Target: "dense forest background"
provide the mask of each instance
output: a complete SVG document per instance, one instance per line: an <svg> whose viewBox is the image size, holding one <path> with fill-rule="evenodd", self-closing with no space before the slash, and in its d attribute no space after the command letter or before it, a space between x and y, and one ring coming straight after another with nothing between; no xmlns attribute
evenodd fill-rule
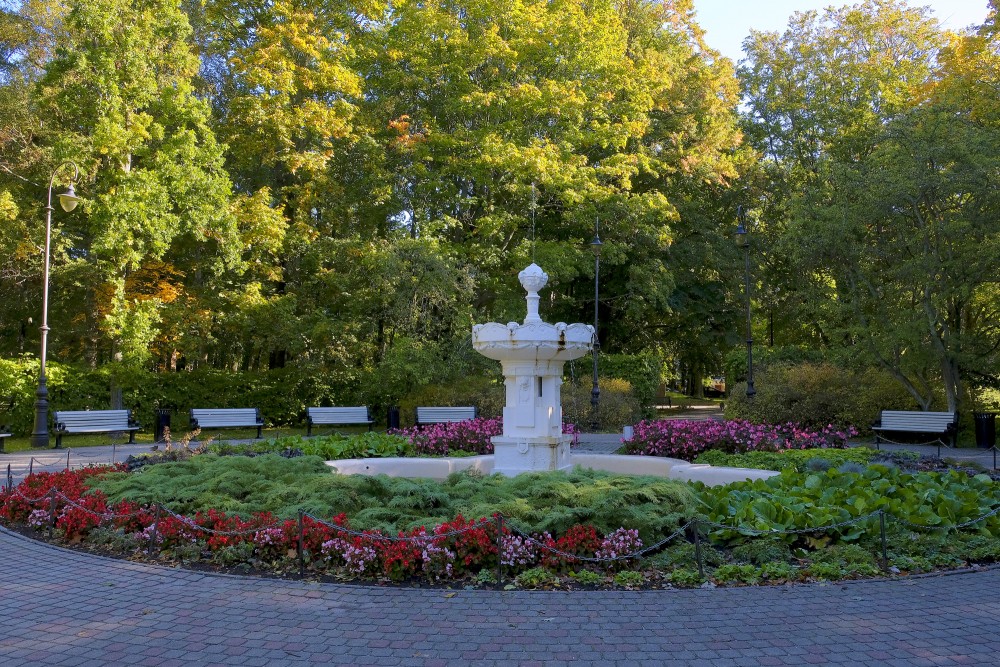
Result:
<svg viewBox="0 0 1000 667"><path fill-rule="evenodd" d="M77 369L157 400L190 401L194 384L170 381L169 376L195 376L206 401L265 386L286 417L313 401L389 404L434 387L465 387L493 381L498 371L470 348L472 323L523 319L524 301L515 274L534 259L550 274L541 310L547 321L592 321L594 265L589 243L601 221L600 337L608 372L635 382L676 382L697 393L705 375L725 372L731 388L743 371L743 251L734 238L737 205L750 213L755 351L763 364L824 364L871 384L902 407L957 409L980 405L1000 376L1000 41L995 0L986 24L960 34L943 30L927 10L890 0L793 15L785 33L753 32L744 45L747 59L736 65L705 46L689 0L470 0L463 2L260 0L0 0L0 359L0 394L29 394L38 347L46 190L55 167L70 159L80 167L78 210L54 213L50 318L56 408L84 390L59 381ZM68 184L73 169L56 171L56 193Z"/></svg>

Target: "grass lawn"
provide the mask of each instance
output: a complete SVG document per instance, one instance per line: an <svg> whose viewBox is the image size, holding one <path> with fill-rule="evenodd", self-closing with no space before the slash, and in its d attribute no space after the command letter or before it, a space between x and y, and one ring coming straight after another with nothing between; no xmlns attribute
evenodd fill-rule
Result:
<svg viewBox="0 0 1000 667"><path fill-rule="evenodd" d="M62 443L63 448L79 448L99 446L122 445L128 442L127 434L116 435L109 433L64 436ZM210 438L216 442L223 441L256 439L256 428L204 430L197 438L203 441ZM280 426L263 429L263 438L267 439L298 435L305 436L306 432L305 426ZM4 453L31 450L30 436L26 434L9 438L4 440ZM318 427L313 430L313 435L326 435L335 431L344 434L359 434L367 431L367 427L340 427L333 429L326 427ZM176 426L172 431L172 440L176 445L189 431L187 419L180 420L175 417L174 423L183 425L183 430ZM141 444L154 444L152 428L144 426L144 430L136 433L135 442ZM55 447L55 435L50 433L50 447Z"/></svg>

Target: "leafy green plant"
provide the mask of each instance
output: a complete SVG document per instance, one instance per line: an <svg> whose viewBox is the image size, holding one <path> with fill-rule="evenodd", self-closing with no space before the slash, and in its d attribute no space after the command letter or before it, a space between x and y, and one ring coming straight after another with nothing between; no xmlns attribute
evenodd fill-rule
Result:
<svg viewBox="0 0 1000 667"><path fill-rule="evenodd" d="M807 575L811 576L818 579L829 580L837 580L843 578L847 572L840 563L820 562L814 562L807 567L805 571Z"/></svg>
<svg viewBox="0 0 1000 667"><path fill-rule="evenodd" d="M631 590L638 588L645 584L646 578L644 574L640 572L632 570L624 570L615 574L613 578L613 583L617 586Z"/></svg>
<svg viewBox="0 0 1000 667"><path fill-rule="evenodd" d="M693 587L704 583L705 579L696 569L686 568L678 568L669 572L666 577L669 582L675 585L685 587Z"/></svg>
<svg viewBox="0 0 1000 667"><path fill-rule="evenodd" d="M797 579L799 575L799 569L787 562L769 562L760 565L760 575L762 579L772 582L791 581Z"/></svg>
<svg viewBox="0 0 1000 667"><path fill-rule="evenodd" d="M558 581L558 577L548 570L540 567L536 567L524 571L515 578L515 582L518 587L524 588L535 589L555 585Z"/></svg>
<svg viewBox="0 0 1000 667"><path fill-rule="evenodd" d="M877 510L882 509L889 515L916 525L931 528L956 524L986 515L1000 503L1000 488L985 475L970 476L954 471L943 473L909 473L877 464L867 467L863 473L842 472L832 469L822 473L799 473L787 468L778 476L751 482L741 482L721 487L696 485L710 521L757 530L806 531L801 533L786 533L782 539L788 542L815 546L826 540L852 542L877 532ZM718 543L731 544L744 541L740 531L735 529L715 529L709 536ZM982 522L980 530L1000 535L1000 519L993 515ZM814 527L817 533L807 532Z"/></svg>
<svg viewBox="0 0 1000 667"><path fill-rule="evenodd" d="M778 470L791 469L800 472L824 472L830 468L839 466L847 462L853 462L866 466L877 453L875 450L859 447L841 449L826 448L822 449L794 449L775 452L756 451L739 454L730 454L720 450L708 450L702 453L695 459L695 463L705 463L717 466L738 467L755 469Z"/></svg>
<svg viewBox="0 0 1000 667"><path fill-rule="evenodd" d="M760 578L760 571L756 566L748 565L729 564L717 567L712 574L712 578L719 583L737 583L753 585L759 582Z"/></svg>
<svg viewBox="0 0 1000 667"><path fill-rule="evenodd" d="M252 560L254 552L254 546L252 542L241 542L236 544L222 547L216 550L212 554L212 558L214 562L223 567L230 567L245 566Z"/></svg>
<svg viewBox="0 0 1000 667"><path fill-rule="evenodd" d="M769 536L749 538L745 544L735 546L732 550L733 558L739 561L759 565L774 561L788 561L791 557L791 551L788 545L779 538Z"/></svg>
<svg viewBox="0 0 1000 667"><path fill-rule="evenodd" d="M382 529L391 533L449 521L459 514L469 517L488 517L500 512L523 532L562 534L577 523L590 523L604 535L622 528L637 529L644 543L651 543L674 531L695 509L694 491L684 483L658 478L620 475L580 469L567 472L525 474L510 478L500 475L454 474L442 482L425 479L335 475L320 457L309 456L287 459L272 454L255 457L222 457L209 453L183 461L150 467L140 475L113 473L94 481L94 487L108 494L114 503L124 498L139 503L160 503L188 515L215 509L244 516L267 511L283 518L293 518L301 508L323 517L346 513L353 525L361 529Z"/></svg>
<svg viewBox="0 0 1000 667"><path fill-rule="evenodd" d="M583 569L567 574L581 584L588 585L597 585L601 583L605 580L605 576L590 570Z"/></svg>

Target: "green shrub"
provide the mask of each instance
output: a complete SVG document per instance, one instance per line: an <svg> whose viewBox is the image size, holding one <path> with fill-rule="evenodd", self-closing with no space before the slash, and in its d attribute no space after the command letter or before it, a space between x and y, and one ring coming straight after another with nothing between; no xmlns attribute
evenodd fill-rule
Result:
<svg viewBox="0 0 1000 667"><path fill-rule="evenodd" d="M712 578L719 583L730 583L755 584L760 581L760 571L755 565L744 565L730 564L717 567L712 574Z"/></svg>
<svg viewBox="0 0 1000 667"><path fill-rule="evenodd" d="M581 584L588 585L598 585L604 582L606 576L589 570L583 569L578 571L569 573L569 576Z"/></svg>
<svg viewBox="0 0 1000 667"><path fill-rule="evenodd" d="M820 427L832 424L842 427L853 426L865 432L883 409L914 409L912 397L884 371L870 369L860 372L846 370L829 363L806 363L792 365L773 365L759 371L756 383L757 394L751 401L739 383L731 387L725 410L726 419L746 419L759 423L773 423L794 422L811 427Z"/></svg>
<svg viewBox="0 0 1000 667"><path fill-rule="evenodd" d="M693 587L704 583L705 579L696 569L686 568L679 568L673 570L667 574L666 579L673 584L682 587Z"/></svg>
<svg viewBox="0 0 1000 667"><path fill-rule="evenodd" d="M515 579L516 585L522 588L536 589L554 585L558 582L558 578L548 570L539 567L535 567L527 570L518 575Z"/></svg>
<svg viewBox="0 0 1000 667"><path fill-rule="evenodd" d="M822 472L849 462L865 465L877 454L876 450L860 447L842 449L824 449L786 450L775 452L757 451L738 454L729 454L720 450L707 450L696 457L695 462L718 466L737 467L770 470L781 470L790 469L800 472Z"/></svg>
<svg viewBox="0 0 1000 667"><path fill-rule="evenodd" d="M601 392L598 407L598 418L601 429L606 431L621 430L623 426L636 423L642 417L642 410L638 401L635 397L631 386L626 380L600 378L599 387ZM581 380L574 383L568 381L562 385L563 421L587 427L593 420L591 402L592 382Z"/></svg>
<svg viewBox="0 0 1000 667"><path fill-rule="evenodd" d="M646 578L641 572L626 570L614 574L613 581L616 586L622 587L630 590L641 587L646 582Z"/></svg>
<svg viewBox="0 0 1000 667"><path fill-rule="evenodd" d="M569 472L523 474L512 478L499 475L453 474L442 482L424 479L334 474L321 458L310 456L287 459L272 454L256 457L221 457L208 453L180 462L151 466L138 476L115 472L94 480L94 487L103 490L112 501L126 499L141 503L160 503L186 515L216 509L245 516L266 510L284 518L295 517L300 508L318 516L335 516L343 511L356 529L382 529L392 534L424 525L429 526L453 520L459 513L468 518L489 517L499 511L523 532L561 534L574 525L587 522L604 535L622 527L638 529L643 543L652 543L673 532L694 509L694 493L688 484L660 478L618 475L579 468Z"/></svg>
<svg viewBox="0 0 1000 667"><path fill-rule="evenodd" d="M747 543L734 547L732 551L733 558L739 561L759 565L774 561L788 561L791 557L791 550L786 543L772 536L750 538Z"/></svg>
<svg viewBox="0 0 1000 667"><path fill-rule="evenodd" d="M761 565L760 570L761 578L771 582L791 581L799 578L799 569L796 567L786 562L769 562Z"/></svg>
<svg viewBox="0 0 1000 667"><path fill-rule="evenodd" d="M505 401L505 389L499 372L500 368L497 363L497 374L493 376L466 376L439 383L428 384L415 389L399 401L401 412L401 420L404 425L415 422L415 408L421 406L473 406L477 408L479 416L489 418L501 416Z"/></svg>

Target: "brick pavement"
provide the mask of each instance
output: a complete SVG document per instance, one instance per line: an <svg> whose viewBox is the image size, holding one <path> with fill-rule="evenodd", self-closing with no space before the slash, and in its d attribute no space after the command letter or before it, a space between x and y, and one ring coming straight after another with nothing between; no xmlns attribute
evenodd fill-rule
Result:
<svg viewBox="0 0 1000 667"><path fill-rule="evenodd" d="M1000 616L1000 569L945 576L823 585L630 592L509 592L366 587L222 576L103 558L34 542L0 528L0 549L6 565L0 579L0 665L131 665L415 665L683 665L711 667L786 665L835 665L909 667L948 665L1000 665L1000 641L996 629Z"/></svg>

